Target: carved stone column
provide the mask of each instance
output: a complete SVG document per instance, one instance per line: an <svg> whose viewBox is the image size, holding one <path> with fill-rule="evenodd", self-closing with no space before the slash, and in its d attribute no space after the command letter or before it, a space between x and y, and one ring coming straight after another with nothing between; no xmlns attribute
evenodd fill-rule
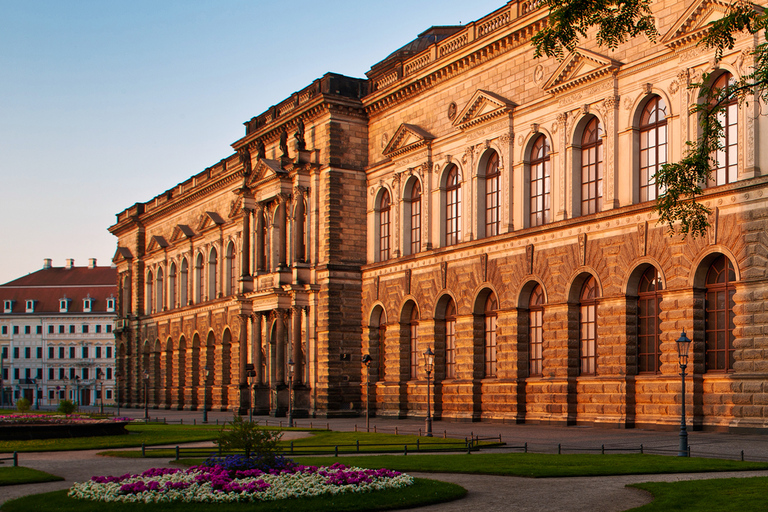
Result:
<svg viewBox="0 0 768 512"><path fill-rule="evenodd" d="M292 358L295 366L294 379L294 386L303 383L302 374L302 347L301 330L302 308L295 305L292 309Z"/></svg>

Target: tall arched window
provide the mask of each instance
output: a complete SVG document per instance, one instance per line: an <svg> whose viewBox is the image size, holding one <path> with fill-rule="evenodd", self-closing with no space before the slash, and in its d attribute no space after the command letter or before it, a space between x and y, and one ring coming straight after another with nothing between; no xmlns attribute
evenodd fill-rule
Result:
<svg viewBox="0 0 768 512"><path fill-rule="evenodd" d="M657 373L660 368L660 321L659 314L661 282L655 267L649 267L642 276L638 288L638 307L637 311L638 333L638 373Z"/></svg>
<svg viewBox="0 0 768 512"><path fill-rule="evenodd" d="M455 359L456 353L456 308L452 299L446 306L445 317L445 378L452 379L456 377L456 363Z"/></svg>
<svg viewBox="0 0 768 512"><path fill-rule="evenodd" d="M737 165L738 161L738 127L737 123L738 111L738 102L736 98L732 98L724 104L725 109L717 118L723 129L723 134L719 141L721 147L713 156L716 161L716 166L709 181L709 186L723 185L737 181L738 177ZM733 76L725 71L714 83L712 89L715 98L728 87L733 85Z"/></svg>
<svg viewBox="0 0 768 512"><path fill-rule="evenodd" d="M230 242L227 247L226 258L226 267L225 285L226 287L224 295L228 296L234 293L236 289L235 283L236 277L236 263L234 243Z"/></svg>
<svg viewBox="0 0 768 512"><path fill-rule="evenodd" d="M146 314L149 315L153 313L154 287L154 280L152 271L149 271L147 275L146 286Z"/></svg>
<svg viewBox="0 0 768 512"><path fill-rule="evenodd" d="M379 350L378 355L378 381L385 381L386 344L386 316L385 311L381 309L378 321L378 336L379 334L378 347Z"/></svg>
<svg viewBox="0 0 768 512"><path fill-rule="evenodd" d="M539 134L531 150L530 173L530 226L537 226L542 225L551 221L550 168L550 147L547 137Z"/></svg>
<svg viewBox="0 0 768 512"><path fill-rule="evenodd" d="M581 214L585 215L601 211L603 198L603 149L602 140L603 130L597 118L593 118L587 125L583 133L581 151Z"/></svg>
<svg viewBox="0 0 768 512"><path fill-rule="evenodd" d="M170 267L169 274L168 302L168 308L172 309L177 307L176 299L177 301L177 267L175 262L172 262Z"/></svg>
<svg viewBox="0 0 768 512"><path fill-rule="evenodd" d="M421 248L421 187L420 183L417 179L411 188L410 203L410 254L416 254L420 252Z"/></svg>
<svg viewBox="0 0 768 512"><path fill-rule="evenodd" d="M484 376L487 378L492 378L497 376L497 315L498 305L494 294L490 293L485 303L484 316Z"/></svg>
<svg viewBox="0 0 768 512"><path fill-rule="evenodd" d="M500 219L500 180L499 161L498 154L494 152L489 158L487 163L485 175L485 215L485 236L494 236L499 233Z"/></svg>
<svg viewBox="0 0 768 512"><path fill-rule="evenodd" d="M449 170L446 181L446 214L445 223L446 245L451 245L459 243L461 239L461 184L458 169L455 165Z"/></svg>
<svg viewBox="0 0 768 512"><path fill-rule="evenodd" d="M203 298L204 270L203 255L200 253L198 253L195 264L195 268L193 298L195 304L202 302Z"/></svg>
<svg viewBox="0 0 768 512"><path fill-rule="evenodd" d="M179 296L179 300L180 306L184 307L188 305L188 296L189 274L189 268L188 263L186 258L183 258L181 264L180 273Z"/></svg>
<svg viewBox="0 0 768 512"><path fill-rule="evenodd" d="M706 332L706 351L705 358L707 371L729 371L733 369L734 357L733 336L734 322L734 302L733 297L735 293L734 283L736 279L734 269L730 260L724 256L720 256L710 266L706 279L706 306L705 324Z"/></svg>
<svg viewBox="0 0 768 512"><path fill-rule="evenodd" d="M208 300L212 300L216 298L219 290L218 283L218 256L216 248L212 248L209 255L208 292Z"/></svg>
<svg viewBox="0 0 768 512"><path fill-rule="evenodd" d="M390 214L391 206L389 193L387 190L383 190L380 198L379 207L379 261L384 261L390 258Z"/></svg>
<svg viewBox="0 0 768 512"><path fill-rule="evenodd" d="M666 163L667 157L667 107L660 97L655 96L646 103L641 115L639 128L640 140L640 164L639 168L640 174L640 202L655 200L658 196L659 192L654 176L661 166Z"/></svg>
<svg viewBox="0 0 768 512"><path fill-rule="evenodd" d="M419 317L417 308L414 305L411 310L409 325L409 337L410 369L410 379L417 379L418 375L419 358L418 347L418 324Z"/></svg>
<svg viewBox="0 0 768 512"><path fill-rule="evenodd" d="M580 333L579 337L580 375L596 375L597 343L597 299L599 294L597 284L594 278L590 277L583 285L580 298L580 310L579 321Z"/></svg>
<svg viewBox="0 0 768 512"><path fill-rule="evenodd" d="M542 287L539 284L532 290L529 303L529 376L541 376L543 371L543 315L544 295Z"/></svg>
<svg viewBox="0 0 768 512"><path fill-rule="evenodd" d="M258 212L257 231L256 254L257 262L257 270L262 271L268 271L269 267L269 232L266 212L265 212L263 208Z"/></svg>
<svg viewBox="0 0 768 512"><path fill-rule="evenodd" d="M164 276L162 267L158 267L156 277L156 298L155 302L157 311L162 311L164 308Z"/></svg>

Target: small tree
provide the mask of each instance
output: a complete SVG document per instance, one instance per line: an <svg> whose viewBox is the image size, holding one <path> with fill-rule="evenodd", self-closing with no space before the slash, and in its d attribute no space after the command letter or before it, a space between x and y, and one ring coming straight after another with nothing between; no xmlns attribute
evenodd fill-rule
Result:
<svg viewBox="0 0 768 512"><path fill-rule="evenodd" d="M29 411L31 405L29 400L25 398L20 398L16 403L17 408L21 413L25 413Z"/></svg>
<svg viewBox="0 0 768 512"><path fill-rule="evenodd" d="M235 415L232 422L222 427L216 442L221 451L244 450L247 458L253 455L264 460L269 465L273 465L278 453L278 444L282 436L281 432L265 430L259 427L257 422L244 421L241 416Z"/></svg>
<svg viewBox="0 0 768 512"><path fill-rule="evenodd" d="M70 400L65 399L61 400L58 406L57 411L66 415L72 414L76 409L76 404Z"/></svg>

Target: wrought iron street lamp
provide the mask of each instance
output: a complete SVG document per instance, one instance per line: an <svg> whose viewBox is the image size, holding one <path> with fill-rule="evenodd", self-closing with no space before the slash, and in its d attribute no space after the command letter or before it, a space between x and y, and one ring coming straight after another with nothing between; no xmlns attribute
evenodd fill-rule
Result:
<svg viewBox="0 0 768 512"><path fill-rule="evenodd" d="M688 457L688 438L686 424L686 400L685 383L686 369L688 362L688 354L691 341L683 331L681 337L676 341L677 345L679 360L679 365L681 369L681 413L680 432L679 436L680 440L678 456L683 457Z"/></svg>
<svg viewBox="0 0 768 512"><path fill-rule="evenodd" d="M295 364L291 357L288 362L289 372L289 398L288 421L288 427L294 427L293 416L293 411L294 399L293 392L294 376Z"/></svg>
<svg viewBox="0 0 768 512"><path fill-rule="evenodd" d="M149 374L146 370L144 373L144 419L146 423L149 419L148 410L148 392Z"/></svg>
<svg viewBox="0 0 768 512"><path fill-rule="evenodd" d="M431 393L430 384L431 386L431 374L434 368L434 353L430 347L428 347L424 354L425 368L427 375L427 406L426 429L426 437L432 437L432 426L431 405L430 401Z"/></svg>
<svg viewBox="0 0 768 512"><path fill-rule="evenodd" d="M210 371L207 365L204 368L204 383L203 418L203 423L208 423L207 404L208 383Z"/></svg>
<svg viewBox="0 0 768 512"><path fill-rule="evenodd" d="M253 422L254 396L255 392L254 387L254 380L256 373L253 364L247 364L247 376L249 384L249 422Z"/></svg>
<svg viewBox="0 0 768 512"><path fill-rule="evenodd" d="M366 432L370 432L369 415L369 408L370 402L369 398L370 394L370 368L372 361L371 355L365 354L362 359L362 363L365 367L366 381L366 395L365 410L366 428Z"/></svg>

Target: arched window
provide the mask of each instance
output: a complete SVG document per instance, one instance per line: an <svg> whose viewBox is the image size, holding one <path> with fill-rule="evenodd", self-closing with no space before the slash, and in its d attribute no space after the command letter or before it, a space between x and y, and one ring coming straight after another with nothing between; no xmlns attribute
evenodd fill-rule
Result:
<svg viewBox="0 0 768 512"><path fill-rule="evenodd" d="M256 238L256 266L258 271L267 271L269 267L268 259L269 253L268 226L266 214L263 209L260 209L257 215Z"/></svg>
<svg viewBox="0 0 768 512"><path fill-rule="evenodd" d="M716 186L734 182L738 179L737 163L738 159L738 127L737 123L738 111L738 102L736 98L732 98L724 104L724 111L718 115L717 119L723 129L723 134L719 140L721 149L717 150L713 156L716 161L716 166L709 180L709 186ZM734 80L730 73L724 72L714 83L712 89L713 97L717 98L726 88L733 85Z"/></svg>
<svg viewBox="0 0 768 512"><path fill-rule="evenodd" d="M236 277L236 263L234 243L230 242L227 247L226 258L226 272L225 281L226 289L224 295L228 296L234 293L236 289L235 283Z"/></svg>
<svg viewBox="0 0 768 512"><path fill-rule="evenodd" d="M188 295L189 273L189 268L186 257L181 262L180 274L179 295L179 300L180 306L184 307L188 305Z"/></svg>
<svg viewBox="0 0 768 512"><path fill-rule="evenodd" d="M176 302L177 298L177 267L175 262L172 262L170 268L169 273L168 308L171 309L178 307Z"/></svg>
<svg viewBox="0 0 768 512"><path fill-rule="evenodd" d="M530 158L530 226L537 226L542 225L551 221L550 162L550 147L547 137L539 134L532 148Z"/></svg>
<svg viewBox="0 0 768 512"><path fill-rule="evenodd" d="M153 313L154 285L153 273L150 270L147 275L146 286L146 314L149 315Z"/></svg>
<svg viewBox="0 0 768 512"><path fill-rule="evenodd" d="M640 176L640 202L654 200L658 197L659 191L655 179L655 174L667 160L667 107L659 96L655 96L646 103L641 115L639 128L640 142L640 164L639 168Z"/></svg>
<svg viewBox="0 0 768 512"><path fill-rule="evenodd" d="M461 239L461 184L458 169L455 165L449 170L446 181L446 212L445 225L446 245L451 245L459 243Z"/></svg>
<svg viewBox="0 0 768 512"><path fill-rule="evenodd" d="M204 271L203 262L203 255L199 252L195 264L194 289L194 293L193 298L195 303L200 303L203 299L203 286L204 280L203 269Z"/></svg>
<svg viewBox="0 0 768 512"><path fill-rule="evenodd" d="M544 295L542 287L539 284L532 290L529 303L529 376L541 376L543 371L543 315Z"/></svg>
<svg viewBox="0 0 768 512"><path fill-rule="evenodd" d="M660 368L660 321L659 314L661 282L655 267L649 267L642 276L638 288L638 306L637 313L638 335L638 373L657 373Z"/></svg>
<svg viewBox="0 0 768 512"><path fill-rule="evenodd" d="M385 311L381 309L378 321L378 333L379 337L378 344L379 349L378 356L378 381L385 381L385 371L386 349L386 318Z"/></svg>
<svg viewBox="0 0 768 512"><path fill-rule="evenodd" d="M497 315L498 305L494 294L490 293L485 303L484 316L484 377L489 378L497 377Z"/></svg>
<svg viewBox="0 0 768 512"><path fill-rule="evenodd" d="M410 363L410 379L417 379L418 375L419 358L418 347L418 324L419 317L417 308L414 305L411 310L409 325L409 341Z"/></svg>
<svg viewBox="0 0 768 512"><path fill-rule="evenodd" d="M156 298L155 302L157 311L162 311L164 308L164 276L162 267L158 267L156 277Z"/></svg>
<svg viewBox="0 0 768 512"><path fill-rule="evenodd" d="M410 201L410 254L416 254L420 252L421 248L421 187L420 182L416 180L411 188Z"/></svg>
<svg viewBox="0 0 768 512"><path fill-rule="evenodd" d="M456 351L456 311L454 303L451 299L446 306L445 317L445 378L452 379L456 377L456 363L455 359Z"/></svg>
<svg viewBox="0 0 768 512"><path fill-rule="evenodd" d="M597 343L597 307L598 289L597 284L594 278L590 277L583 285L580 298L579 334L580 375L596 375Z"/></svg>
<svg viewBox="0 0 768 512"><path fill-rule="evenodd" d="M500 219L500 183L499 160L498 155L494 152L489 158L487 163L485 175L485 236L494 236L499 233Z"/></svg>
<svg viewBox="0 0 768 512"><path fill-rule="evenodd" d="M706 351L705 358L707 371L729 371L733 369L734 357L733 336L734 322L734 302L733 297L735 293L734 283L736 279L734 269L730 260L724 256L720 256L710 266L706 279L706 313L705 317L706 339Z"/></svg>
<svg viewBox="0 0 768 512"><path fill-rule="evenodd" d="M218 256L216 248L212 248L210 252L209 263L208 288L208 300L212 300L216 298L218 293Z"/></svg>
<svg viewBox="0 0 768 512"><path fill-rule="evenodd" d="M294 212L294 227L295 231L294 235L295 245L295 258L297 262L303 263L307 261L306 246L306 210L303 196L300 196Z"/></svg>
<svg viewBox="0 0 768 512"><path fill-rule="evenodd" d="M384 261L390 258L390 214L391 206L389 194L387 190L383 190L380 198L379 207L379 261Z"/></svg>
<svg viewBox="0 0 768 512"><path fill-rule="evenodd" d="M587 125L582 135L581 158L581 214L585 215L601 211L603 194L603 147L602 142L603 130L597 118L593 118Z"/></svg>

